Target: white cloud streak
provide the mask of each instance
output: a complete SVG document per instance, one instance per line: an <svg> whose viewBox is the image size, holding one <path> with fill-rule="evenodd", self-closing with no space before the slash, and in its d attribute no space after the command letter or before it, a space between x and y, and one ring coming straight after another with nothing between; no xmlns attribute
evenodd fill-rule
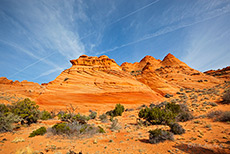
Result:
<svg viewBox="0 0 230 154"><path fill-rule="evenodd" d="M96 55L100 55L105 53L120 49L121 48L135 44L140 42L143 41L156 37L172 32L173 32L180 29L192 26L197 24L200 23L207 21L214 18L225 14L230 12L230 4L229 4L219 9L213 10L207 13L206 15L197 17L195 20L195 22L181 23L178 24L174 26L167 26L166 28L160 29L161 30L155 32L151 34L146 35L143 37L139 39L122 45L109 49L106 50L96 54Z"/></svg>
<svg viewBox="0 0 230 154"><path fill-rule="evenodd" d="M21 51L31 57L38 60L14 73L9 77L12 77L39 63L39 62L43 62L48 65L54 67L54 70L59 70L63 67L59 67L57 63L53 63L52 60L47 60L47 58L57 53L61 54L66 61L74 58L84 53L85 52L85 48L79 37L78 33L71 24L74 17L74 0L64 1L58 1L54 0L48 1L44 0L38 1L19 1L10 1L13 7L14 13L8 11L11 9L5 8L1 9L1 14L14 28L17 32L21 32L21 35L15 34L13 29L12 33L13 39L6 39L2 37L1 42L16 49L17 52ZM82 14L78 14L79 18L85 16L83 11ZM43 77L45 75L42 73Z"/></svg>

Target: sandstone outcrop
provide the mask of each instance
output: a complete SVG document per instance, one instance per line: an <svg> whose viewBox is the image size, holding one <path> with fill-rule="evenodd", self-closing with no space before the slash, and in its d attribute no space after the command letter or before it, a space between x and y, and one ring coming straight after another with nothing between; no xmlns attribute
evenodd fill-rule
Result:
<svg viewBox="0 0 230 154"><path fill-rule="evenodd" d="M213 76L218 78L223 79L227 81L229 81L230 79L230 66L228 66L222 69L215 70L211 70L204 72L205 74Z"/></svg>

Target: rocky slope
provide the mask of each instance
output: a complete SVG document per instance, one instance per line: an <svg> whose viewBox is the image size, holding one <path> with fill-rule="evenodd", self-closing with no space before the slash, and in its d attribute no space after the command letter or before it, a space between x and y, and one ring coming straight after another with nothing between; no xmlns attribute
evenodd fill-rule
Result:
<svg viewBox="0 0 230 154"><path fill-rule="evenodd" d="M25 80L21 82L17 81L17 80L15 81L9 80L5 77L0 77L0 93L1 91L0 100L2 102L13 102L23 98L28 97L33 99L37 97L42 94L45 90L45 87L33 82L29 82Z"/></svg>
<svg viewBox="0 0 230 154"><path fill-rule="evenodd" d="M209 75L222 79L226 80L230 80L230 66L228 66L222 69L215 70L211 70L204 72L205 74Z"/></svg>
<svg viewBox="0 0 230 154"><path fill-rule="evenodd" d="M222 81L216 78L206 75L203 73L198 71L191 68L186 64L178 59L176 57L169 53L162 61L149 56L144 57L139 63L137 62L133 64L129 63L123 63L121 66L124 71L128 72L132 75L136 77L139 81L147 85L152 89L163 95L163 94L170 93L175 93L180 88L192 88L199 89L208 88L214 86L214 85L222 83Z"/></svg>

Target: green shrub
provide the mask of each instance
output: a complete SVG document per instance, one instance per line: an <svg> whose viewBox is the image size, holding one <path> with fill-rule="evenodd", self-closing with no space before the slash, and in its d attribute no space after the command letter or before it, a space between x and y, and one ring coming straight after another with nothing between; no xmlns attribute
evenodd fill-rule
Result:
<svg viewBox="0 0 230 154"><path fill-rule="evenodd" d="M5 132L12 131L14 127L12 124L16 122L18 122L22 120L19 116L15 115L14 114L9 112L7 113L2 113L0 110L0 132Z"/></svg>
<svg viewBox="0 0 230 154"><path fill-rule="evenodd" d="M0 104L0 112L4 114L10 112L9 108L4 104Z"/></svg>
<svg viewBox="0 0 230 154"><path fill-rule="evenodd" d="M44 112L43 110L40 114L40 119L45 120L52 119L51 113L49 113L49 112L44 110Z"/></svg>
<svg viewBox="0 0 230 154"><path fill-rule="evenodd" d="M157 108L159 107L150 108L146 107L146 108L141 110L138 115L139 115L139 117L144 119L149 122L149 123L154 125L155 124L168 124L174 121L177 114L176 114L169 110L163 109Z"/></svg>
<svg viewBox="0 0 230 154"><path fill-rule="evenodd" d="M47 131L45 127L40 127L40 128L36 130L31 133L30 133L29 137L33 137L39 135L44 135Z"/></svg>
<svg viewBox="0 0 230 154"><path fill-rule="evenodd" d="M95 119L97 116L97 112L93 111L91 111L91 114L89 116L90 119Z"/></svg>
<svg viewBox="0 0 230 154"><path fill-rule="evenodd" d="M180 113L181 111L180 105L177 104L173 102L172 103L168 103L165 105L165 109L168 110L169 110L176 114Z"/></svg>
<svg viewBox="0 0 230 154"><path fill-rule="evenodd" d="M178 123L174 123L169 125L171 129L169 130L174 134L179 134L180 135L185 133L185 129L179 124Z"/></svg>
<svg viewBox="0 0 230 154"><path fill-rule="evenodd" d="M116 106L114 110L108 111L107 110L106 114L112 117L121 116L122 116L122 114L124 111L125 110L123 105L119 104L116 104Z"/></svg>
<svg viewBox="0 0 230 154"><path fill-rule="evenodd" d="M55 134L59 134L57 135L64 134L69 134L70 130L69 125L68 127L67 123L57 123L59 124L54 124L56 125L52 126L52 132Z"/></svg>
<svg viewBox="0 0 230 154"><path fill-rule="evenodd" d="M106 114L103 114L99 116L99 119L104 123L108 122L108 119Z"/></svg>
<svg viewBox="0 0 230 154"><path fill-rule="evenodd" d="M160 143L158 142L163 142L167 140L174 140L174 138L173 133L172 133L168 131L159 129L154 129L156 130L150 130L149 133L149 142L153 144Z"/></svg>
<svg viewBox="0 0 230 154"><path fill-rule="evenodd" d="M14 114L19 116L23 119L22 123L24 123L24 119L30 126L31 123L36 123L39 117L39 112L38 108L39 108L37 104L36 106L36 103L32 101L28 98L27 98L23 100L15 103L13 103L12 108L12 113L14 113Z"/></svg>

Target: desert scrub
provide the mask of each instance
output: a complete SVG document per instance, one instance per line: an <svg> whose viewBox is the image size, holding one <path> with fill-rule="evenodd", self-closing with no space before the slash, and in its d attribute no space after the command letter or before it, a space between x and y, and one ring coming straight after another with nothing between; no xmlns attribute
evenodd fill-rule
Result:
<svg viewBox="0 0 230 154"><path fill-rule="evenodd" d="M225 122L229 122L230 120L230 111L226 111L221 114L220 115L217 119L218 121Z"/></svg>
<svg viewBox="0 0 230 154"><path fill-rule="evenodd" d="M64 134L69 134L70 130L69 125L68 127L67 123L57 123L59 124L54 124L56 125L52 126L52 133L56 135L57 133L57 135Z"/></svg>
<svg viewBox="0 0 230 154"><path fill-rule="evenodd" d="M121 116L122 116L122 112L123 113L125 109L123 105L119 104L116 104L115 109L110 111L107 111L106 114L112 117Z"/></svg>
<svg viewBox="0 0 230 154"><path fill-rule="evenodd" d="M82 124L78 122L75 122L71 123L62 123L56 124L51 128L51 132L55 135L61 135L71 137L78 137L83 136L81 137L87 136L91 136L98 133L105 133L104 129L101 127L94 127L94 125L86 124Z"/></svg>
<svg viewBox="0 0 230 154"><path fill-rule="evenodd" d="M223 97L223 103L226 104L230 104L230 89L227 89L224 93L222 99Z"/></svg>
<svg viewBox="0 0 230 154"><path fill-rule="evenodd" d="M40 118L41 120L45 120L52 119L52 117L51 113L48 113L50 112L43 110L45 111L40 112Z"/></svg>
<svg viewBox="0 0 230 154"><path fill-rule="evenodd" d="M223 112L224 111L218 110L214 110L216 111L212 111L207 114L207 117L211 119L212 118L216 118L220 116Z"/></svg>
<svg viewBox="0 0 230 154"><path fill-rule="evenodd" d="M91 112L89 116L90 119L95 119L97 116L97 112L93 111L89 111Z"/></svg>
<svg viewBox="0 0 230 154"><path fill-rule="evenodd" d="M100 121L104 123L108 122L108 119L106 114L103 114L99 116L99 119L102 120Z"/></svg>
<svg viewBox="0 0 230 154"><path fill-rule="evenodd" d="M179 134L180 135L185 133L185 129L179 124L178 123L174 123L169 125L170 129L170 131L174 134Z"/></svg>
<svg viewBox="0 0 230 154"><path fill-rule="evenodd" d="M23 120L22 119L22 124L23 124L25 120L29 126L32 123L36 123L39 117L39 109L38 111L39 106L33 101L32 101L28 98L27 98L23 100L12 104L12 113L14 113L16 115L20 116Z"/></svg>
<svg viewBox="0 0 230 154"><path fill-rule="evenodd" d="M111 130L118 130L122 128L122 126L118 123L118 119L114 119L113 121L112 119Z"/></svg>
<svg viewBox="0 0 230 154"><path fill-rule="evenodd" d="M167 140L174 140L174 136L173 133L172 133L168 131L159 129L154 129L156 130L150 130L149 133L149 142L153 144L160 143L158 142L163 142Z"/></svg>
<svg viewBox="0 0 230 154"><path fill-rule="evenodd" d="M39 128L31 133L30 133L29 137L34 137L38 135L44 135L47 131L45 127L41 127Z"/></svg>
<svg viewBox="0 0 230 154"><path fill-rule="evenodd" d="M13 123L18 122L22 120L21 117L20 117L16 115L13 115L15 114L8 112L10 113L2 113L0 110L0 132L6 132L11 131L15 128L14 127Z"/></svg>
<svg viewBox="0 0 230 154"><path fill-rule="evenodd" d="M78 122L77 121L83 124L86 124L89 119L90 121L90 117L83 115L79 114L81 113L76 114L64 112L59 112L58 115L57 115L60 120L66 122L70 123L74 122Z"/></svg>

